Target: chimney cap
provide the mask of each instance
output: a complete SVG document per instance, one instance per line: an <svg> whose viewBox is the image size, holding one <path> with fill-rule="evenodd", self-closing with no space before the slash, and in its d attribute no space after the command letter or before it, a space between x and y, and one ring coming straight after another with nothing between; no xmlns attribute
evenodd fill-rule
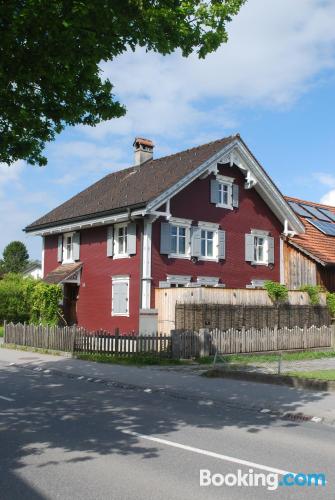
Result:
<svg viewBox="0 0 335 500"><path fill-rule="evenodd" d="M149 139L138 137L136 137L133 144L134 147L145 146L151 148L155 147L154 146L154 142Z"/></svg>

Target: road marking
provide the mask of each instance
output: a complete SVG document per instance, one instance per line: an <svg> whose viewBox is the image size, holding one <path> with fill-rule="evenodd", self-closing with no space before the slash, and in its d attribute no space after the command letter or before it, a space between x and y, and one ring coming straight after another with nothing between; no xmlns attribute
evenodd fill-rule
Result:
<svg viewBox="0 0 335 500"><path fill-rule="evenodd" d="M14 401L14 399L3 396L0 395L0 399L1 399L12 402Z"/></svg>
<svg viewBox="0 0 335 500"><path fill-rule="evenodd" d="M264 465L241 459L240 459L210 451L194 447L163 439L159 438L153 436L140 434L129 430L123 430L124 433L146 440L158 443L172 447L180 449L207 456L221 460L234 463L241 465L258 469L281 475L290 474L296 477L297 473L292 472Z"/></svg>

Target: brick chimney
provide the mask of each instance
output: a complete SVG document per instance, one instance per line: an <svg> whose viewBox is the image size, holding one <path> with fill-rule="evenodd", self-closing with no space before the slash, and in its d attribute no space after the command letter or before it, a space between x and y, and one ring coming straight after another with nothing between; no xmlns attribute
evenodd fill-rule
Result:
<svg viewBox="0 0 335 500"><path fill-rule="evenodd" d="M151 140L143 138L137 137L136 137L133 144L134 148L134 162L135 166L140 165L152 159L153 157L153 152L154 144Z"/></svg>

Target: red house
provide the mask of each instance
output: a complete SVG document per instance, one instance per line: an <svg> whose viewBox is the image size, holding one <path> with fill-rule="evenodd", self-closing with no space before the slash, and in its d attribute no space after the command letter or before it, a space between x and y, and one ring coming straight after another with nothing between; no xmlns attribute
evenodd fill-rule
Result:
<svg viewBox="0 0 335 500"><path fill-rule="evenodd" d="M155 330L155 306L154 291L155 287L206 286L240 288L260 286L264 280L284 281L283 240L285 236L304 232L304 225L245 144L240 136L235 135L166 157L153 159L153 143L149 140L137 138L134 143L135 161L132 167L110 174L26 227L24 231L43 236L43 274L46 282L61 283L64 287L64 313L68 323L77 323L89 329L103 328L111 331L117 327L123 332L142 332Z"/></svg>

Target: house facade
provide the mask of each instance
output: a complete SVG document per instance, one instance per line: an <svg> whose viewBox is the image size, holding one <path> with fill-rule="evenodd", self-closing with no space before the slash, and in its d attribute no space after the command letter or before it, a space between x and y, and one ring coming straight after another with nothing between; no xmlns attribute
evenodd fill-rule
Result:
<svg viewBox="0 0 335 500"><path fill-rule="evenodd" d="M146 333L155 331L155 288L208 286L234 288L250 288L261 287L265 280L285 282L285 247L289 239L306 232L304 223L290 204L281 194L239 135L236 135L163 158L153 159L153 144L150 140L137 138L134 143L134 167L110 174L28 226L24 230L43 237L43 275L46 282L63 284L64 290L64 315L68 324L77 323L89 329L99 329Z"/></svg>

